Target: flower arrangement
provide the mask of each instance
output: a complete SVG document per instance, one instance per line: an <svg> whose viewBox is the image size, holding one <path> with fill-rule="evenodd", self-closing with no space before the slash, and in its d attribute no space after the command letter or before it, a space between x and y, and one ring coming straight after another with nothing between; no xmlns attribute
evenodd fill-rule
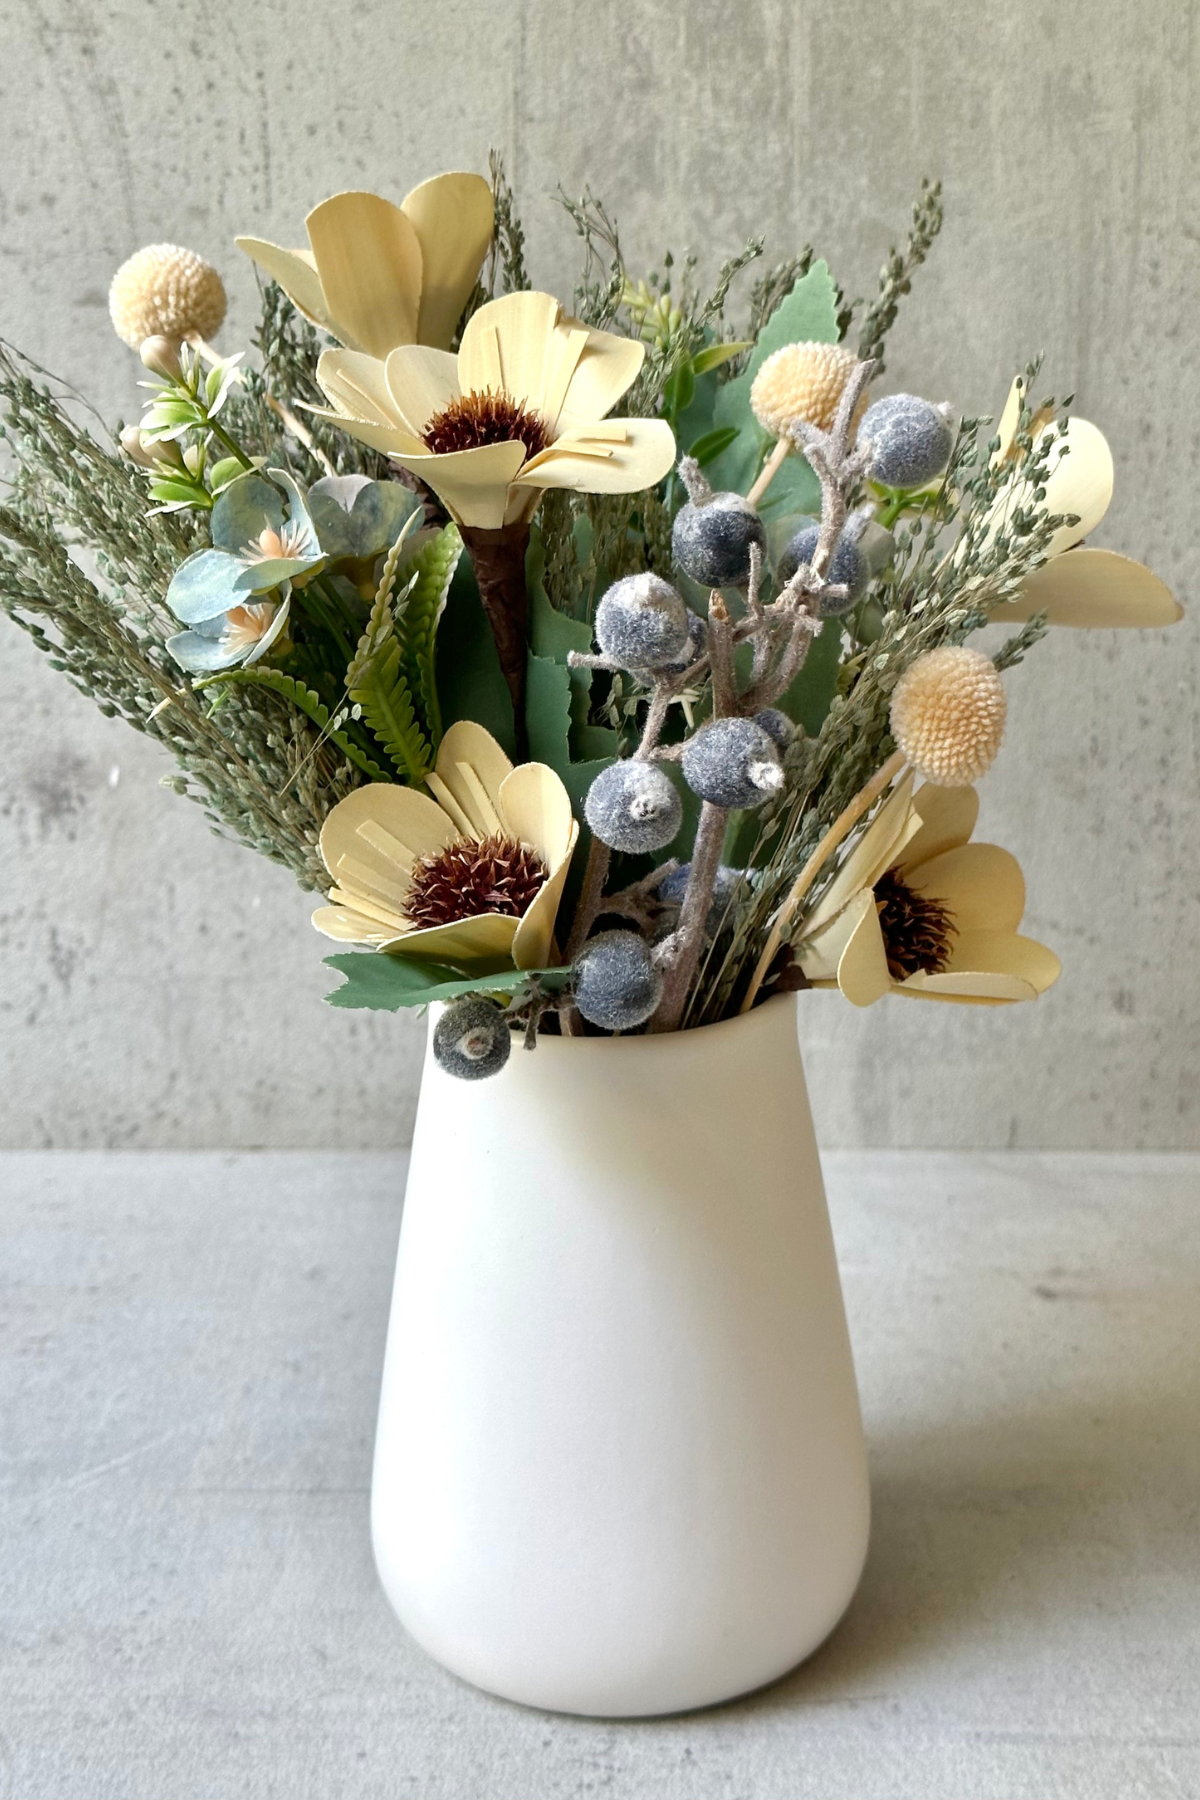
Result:
<svg viewBox="0 0 1200 1800"><path fill-rule="evenodd" d="M334 195L307 216L307 249L239 238L264 279L255 359L216 351L226 298L219 272L191 251L164 244L140 250L113 277L111 319L144 364L150 396L140 422L106 438L82 424L72 397L8 346L0 346L0 383L12 469L0 516L0 605L77 687L172 753L174 789L200 801L212 822L323 894L313 924L340 945L333 1005L390 1009L444 1001L433 1050L449 1073L475 1079L503 1068L515 1035L668 1032L718 1022L792 988L835 987L859 1007L888 994L987 1004L1035 999L1059 973L1053 952L1019 933L1025 884L1008 851L973 841L977 782L1001 748L1005 674L1051 626L1166 626L1181 609L1149 569L1084 542L1112 497L1113 459L1099 430L1036 392L1036 364L1015 379L996 427L921 396L884 392L886 337L943 220L939 187L924 184L905 247L888 256L875 301L852 306L810 248L759 275L735 329L733 285L763 254L755 239L700 293L692 260L631 278L612 219L590 194L563 204L584 246L584 269L570 306L531 286L515 199L494 156L491 175L438 175L396 204L365 192ZM1012 629L987 652L965 640L995 623Z"/></svg>

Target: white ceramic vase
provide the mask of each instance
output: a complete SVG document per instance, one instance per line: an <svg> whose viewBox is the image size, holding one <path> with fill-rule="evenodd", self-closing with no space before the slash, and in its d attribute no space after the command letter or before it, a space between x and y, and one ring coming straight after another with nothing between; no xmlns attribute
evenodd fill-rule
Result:
<svg viewBox="0 0 1200 1800"><path fill-rule="evenodd" d="M531 1054L516 1047L500 1076L471 1084L450 1079L426 1055L401 1235L379 1415L372 1502L374 1549L384 1587L404 1626L435 1659L476 1685L525 1704L584 1715L637 1716L693 1709L751 1690L786 1672L824 1640L848 1605L861 1571L870 1522L865 1456L855 1381L791 998L777 998L746 1016L693 1032L623 1039L541 1039Z"/></svg>

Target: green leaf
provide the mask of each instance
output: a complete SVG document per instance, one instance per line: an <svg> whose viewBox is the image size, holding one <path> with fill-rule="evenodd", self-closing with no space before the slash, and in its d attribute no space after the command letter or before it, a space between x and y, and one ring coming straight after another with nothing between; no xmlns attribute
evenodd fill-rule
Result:
<svg viewBox="0 0 1200 1800"><path fill-rule="evenodd" d="M283 500L278 488L259 473L248 473L226 487L214 508L212 522L212 541L215 546L236 554L259 537L265 528L280 532L284 518Z"/></svg>
<svg viewBox="0 0 1200 1800"><path fill-rule="evenodd" d="M464 545L457 526L448 524L422 547L416 557L403 568L398 581L409 584L407 593L395 606L395 628L406 684L418 701L430 744L435 752L443 734L436 678L436 640L438 627L446 607L448 594Z"/></svg>
<svg viewBox="0 0 1200 1800"><path fill-rule="evenodd" d="M692 358L691 367L694 375L698 376L707 373L753 347L752 342L747 340L714 343L705 347Z"/></svg>
<svg viewBox="0 0 1200 1800"><path fill-rule="evenodd" d="M750 409L750 392L756 373L768 356L787 344L805 341L838 342L837 291L824 261L818 261L793 287L763 327L745 371L719 389L713 412L713 426L734 426L738 435L706 470L713 487L745 493L753 483L770 443ZM783 465L765 496L759 511L809 512L820 508L820 485L805 459L792 455Z"/></svg>
<svg viewBox="0 0 1200 1800"><path fill-rule="evenodd" d="M341 729L329 728L330 712L315 691L296 679L276 669L255 665L249 668L241 667L220 672L205 680L194 684L199 689L221 684L256 686L270 689L295 706L322 730L362 772L374 781L393 783L395 779L367 754Z"/></svg>
<svg viewBox="0 0 1200 1800"><path fill-rule="evenodd" d="M361 475L323 476L307 491L308 508L322 548L329 560L365 561L381 555L393 545L405 521L423 505L418 496L397 482L378 482Z"/></svg>
<svg viewBox="0 0 1200 1800"><path fill-rule="evenodd" d="M346 679L350 699L361 708L363 719L398 768L415 784L421 782L433 763L429 746L417 720L412 697L402 668L401 647L393 632L388 631L377 646L363 656L364 638Z"/></svg>
<svg viewBox="0 0 1200 1800"><path fill-rule="evenodd" d="M738 430L736 426L729 425L712 430L704 434L693 443L688 453L703 468L709 464L738 438Z"/></svg>
<svg viewBox="0 0 1200 1800"><path fill-rule="evenodd" d="M664 416L670 421L690 405L693 397L695 386L695 376L691 362L682 364L667 381L663 389L662 402Z"/></svg>
<svg viewBox="0 0 1200 1800"><path fill-rule="evenodd" d="M444 723L448 725L465 718L474 720L492 734L511 758L516 752L511 698L500 667L491 630L482 606L469 557L460 557L450 585L445 612L436 639L436 680Z"/></svg>
<svg viewBox="0 0 1200 1800"><path fill-rule="evenodd" d="M558 760L550 756L537 756L561 772L566 763L560 737L562 695L566 692L568 712L566 758L605 759L617 755L618 734L588 724L592 678L590 668L570 668L566 660L572 651L587 653L593 648L592 626L554 608L543 584L544 546L539 530L534 527L526 560L527 591L529 596L531 659L529 679L534 682L533 718L527 693L527 732L548 734ZM543 668L533 673L532 663L536 659L559 665L568 678L569 688Z"/></svg>
<svg viewBox="0 0 1200 1800"><path fill-rule="evenodd" d="M829 618L813 642L803 667L786 691L775 704L792 719L803 726L808 736L815 737L821 729L836 691L842 643L842 621L838 618Z"/></svg>
<svg viewBox="0 0 1200 1800"><path fill-rule="evenodd" d="M325 996L328 1004L342 1008L396 1011L403 1007L421 1006L471 993L514 995L528 986L535 975L542 986L556 992L565 986L572 973L568 967L534 971L505 970L495 974L465 977L448 965L361 950L324 958L326 965L346 976L345 984Z"/></svg>

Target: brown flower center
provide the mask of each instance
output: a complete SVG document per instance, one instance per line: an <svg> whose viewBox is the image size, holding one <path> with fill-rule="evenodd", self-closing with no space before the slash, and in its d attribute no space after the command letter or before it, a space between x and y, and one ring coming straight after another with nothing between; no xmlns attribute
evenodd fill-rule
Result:
<svg viewBox="0 0 1200 1800"><path fill-rule="evenodd" d="M429 420L424 433L424 441L436 454L445 454L503 442L520 441L531 458L548 446L549 434L542 420L522 403L502 392L497 395L486 389L483 393L473 391L455 399Z"/></svg>
<svg viewBox="0 0 1200 1800"><path fill-rule="evenodd" d="M536 852L524 845L496 834L480 842L462 837L435 856L422 857L414 867L404 911L415 928L429 928L489 913L522 918L548 877L546 866Z"/></svg>
<svg viewBox="0 0 1200 1800"><path fill-rule="evenodd" d="M954 938L952 913L941 901L921 894L909 887L895 870L889 870L876 882L874 891L889 971L894 980L901 981L918 972L933 974L943 972L948 964Z"/></svg>

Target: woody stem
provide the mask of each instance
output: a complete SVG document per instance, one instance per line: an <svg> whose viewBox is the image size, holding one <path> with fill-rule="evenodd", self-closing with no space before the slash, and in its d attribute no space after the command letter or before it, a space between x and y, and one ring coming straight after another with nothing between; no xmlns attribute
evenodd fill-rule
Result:
<svg viewBox="0 0 1200 1800"><path fill-rule="evenodd" d="M482 603L491 628L502 673L512 699L517 753L519 761L528 753L525 718L528 601L525 572L525 559L530 533L529 522L520 522L495 530L464 525L462 535L472 561Z"/></svg>

